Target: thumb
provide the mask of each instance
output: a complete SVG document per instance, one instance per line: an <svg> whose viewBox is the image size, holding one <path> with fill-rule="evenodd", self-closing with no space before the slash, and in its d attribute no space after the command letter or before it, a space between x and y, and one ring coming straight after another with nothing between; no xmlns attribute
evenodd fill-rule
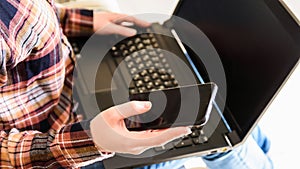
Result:
<svg viewBox="0 0 300 169"><path fill-rule="evenodd" d="M129 102L119 105L112 107L118 112L119 116L119 119L124 119L132 116L141 114L146 112L149 111L152 105L150 101L133 101Z"/></svg>

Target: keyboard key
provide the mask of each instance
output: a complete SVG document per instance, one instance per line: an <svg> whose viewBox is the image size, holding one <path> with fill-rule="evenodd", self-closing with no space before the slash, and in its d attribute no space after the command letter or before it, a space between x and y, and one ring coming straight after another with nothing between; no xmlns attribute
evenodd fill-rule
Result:
<svg viewBox="0 0 300 169"><path fill-rule="evenodd" d="M127 43L127 46L132 46L133 45L133 41L131 40L130 39Z"/></svg>
<svg viewBox="0 0 300 169"><path fill-rule="evenodd" d="M202 144L207 142L208 140L208 138L206 137L196 137L198 138L193 138L193 143L196 144Z"/></svg>
<svg viewBox="0 0 300 169"><path fill-rule="evenodd" d="M119 49L123 51L124 50L126 49L126 45L124 44L122 44Z"/></svg>
<svg viewBox="0 0 300 169"><path fill-rule="evenodd" d="M136 81L140 79L141 78L139 74L135 74L133 77L133 80Z"/></svg>
<svg viewBox="0 0 300 169"><path fill-rule="evenodd" d="M143 49L139 51L140 55L146 55L147 54L147 50L145 49Z"/></svg>
<svg viewBox="0 0 300 169"><path fill-rule="evenodd" d="M149 33L148 35L151 39L152 37L153 39L154 35L153 33Z"/></svg>
<svg viewBox="0 0 300 169"><path fill-rule="evenodd" d="M159 86L160 91L161 90L165 89L165 86L161 85L162 86Z"/></svg>
<svg viewBox="0 0 300 169"><path fill-rule="evenodd" d="M141 93L154 90L162 90L166 88L178 86L178 83L168 64L164 54L162 53L162 49L159 48L159 44L153 33L144 33L137 35L131 39L129 38L122 42L112 47L111 52L115 59L117 64L121 63L124 60L126 63L128 70L132 77L132 81L129 85L129 94L137 93ZM192 137L196 138L196 135Z"/></svg>
<svg viewBox="0 0 300 169"><path fill-rule="evenodd" d="M158 62L159 61L159 57L155 56L151 58L153 60L151 61Z"/></svg>
<svg viewBox="0 0 300 169"><path fill-rule="evenodd" d="M159 78L159 74L157 73L153 73L151 76L152 79L154 80Z"/></svg>
<svg viewBox="0 0 300 169"><path fill-rule="evenodd" d="M161 79L164 81L166 81L170 79L168 75L164 74L165 75L161 75ZM160 72L160 74L161 74L161 73Z"/></svg>
<svg viewBox="0 0 300 169"><path fill-rule="evenodd" d="M132 88L134 89L130 89L129 92L130 94L134 94L138 93L136 89L137 88Z"/></svg>
<svg viewBox="0 0 300 169"><path fill-rule="evenodd" d="M159 47L158 43L154 43L153 46L154 48L158 48Z"/></svg>
<svg viewBox="0 0 300 169"><path fill-rule="evenodd" d="M126 56L124 60L127 62L131 61L132 57L131 59L131 56L127 56L127 58Z"/></svg>
<svg viewBox="0 0 300 169"><path fill-rule="evenodd" d="M135 46L131 46L129 49L130 52L132 53L132 52L136 51L136 47Z"/></svg>
<svg viewBox="0 0 300 169"><path fill-rule="evenodd" d="M136 86L139 87L143 86L143 81L142 80L138 80L136 83Z"/></svg>
<svg viewBox="0 0 300 169"><path fill-rule="evenodd" d="M159 86L162 85L162 81L159 79L158 79L154 81L155 86Z"/></svg>
<svg viewBox="0 0 300 169"><path fill-rule="evenodd" d="M111 54L115 57L118 57L122 54L118 51L115 51Z"/></svg>
<svg viewBox="0 0 300 169"><path fill-rule="evenodd" d="M134 59L138 57L138 53L136 52L135 52L131 55L132 59Z"/></svg>
<svg viewBox="0 0 300 169"><path fill-rule="evenodd" d="M164 84L165 87L168 88L173 86L172 82L170 81L165 81Z"/></svg>
<svg viewBox="0 0 300 169"><path fill-rule="evenodd" d="M166 70L163 68L162 68L158 70L158 73L161 75L165 75L166 74Z"/></svg>
<svg viewBox="0 0 300 169"><path fill-rule="evenodd" d="M150 39L145 39L144 41L143 39L143 44L147 45L151 44L151 43Z"/></svg>
<svg viewBox="0 0 300 169"><path fill-rule="evenodd" d="M124 50L122 53L122 54L124 57L128 55L129 53L129 51L128 50Z"/></svg>
<svg viewBox="0 0 300 169"><path fill-rule="evenodd" d="M147 34L143 33L145 34L140 34L140 37L143 39L147 39L149 37L148 34Z"/></svg>
<svg viewBox="0 0 300 169"><path fill-rule="evenodd" d="M151 42L153 43L157 42L155 38L151 38Z"/></svg>
<svg viewBox="0 0 300 169"><path fill-rule="evenodd" d="M168 143L165 145L157 147L154 148L155 151L164 151L174 148L173 142L169 142L171 143Z"/></svg>
<svg viewBox="0 0 300 169"><path fill-rule="evenodd" d="M140 42L137 46L137 50L138 48L139 50L144 48L144 45L141 43Z"/></svg>
<svg viewBox="0 0 300 169"><path fill-rule="evenodd" d="M143 77L147 75L148 74L147 70L144 70L140 72L140 75Z"/></svg>
<svg viewBox="0 0 300 169"><path fill-rule="evenodd" d="M141 70L145 68L145 65L142 63L138 65L138 69Z"/></svg>
<svg viewBox="0 0 300 169"><path fill-rule="evenodd" d="M151 67L149 67L148 71L151 75L152 74L155 72L155 67L153 66Z"/></svg>
<svg viewBox="0 0 300 169"><path fill-rule="evenodd" d="M151 60L150 60L146 62L146 66L149 67L154 64L153 63Z"/></svg>
<svg viewBox="0 0 300 169"><path fill-rule="evenodd" d="M173 83L174 86L178 86L178 81L176 80L174 80Z"/></svg>
<svg viewBox="0 0 300 169"><path fill-rule="evenodd" d="M145 48L149 50L149 49L153 49L153 46L151 45L146 45Z"/></svg>
<svg viewBox="0 0 300 169"><path fill-rule="evenodd" d="M151 58L150 57L149 55L145 55L143 58L143 61L147 61Z"/></svg>
<svg viewBox="0 0 300 169"><path fill-rule="evenodd" d="M151 80L150 76L145 76L143 79L144 82L147 83L151 81Z"/></svg>
<svg viewBox="0 0 300 169"><path fill-rule="evenodd" d="M133 41L137 44L141 42L141 39L139 38L137 38Z"/></svg>
<svg viewBox="0 0 300 169"><path fill-rule="evenodd" d="M132 68L134 67L135 63L132 61L130 61L127 65L127 67L131 69Z"/></svg>
<svg viewBox="0 0 300 169"><path fill-rule="evenodd" d="M185 139L187 140L183 140L176 145L174 146L177 148L179 148L193 145L193 143L191 139Z"/></svg>
<svg viewBox="0 0 300 169"><path fill-rule="evenodd" d="M153 82L149 82L146 86L147 89L149 90L153 88L154 88L154 86Z"/></svg>
<svg viewBox="0 0 300 169"><path fill-rule="evenodd" d="M143 93L147 91L146 87L140 87L139 89L138 87L138 92L141 93Z"/></svg>
<svg viewBox="0 0 300 169"><path fill-rule="evenodd" d="M131 69L130 72L133 76L136 72L137 74L137 67L136 69L135 67Z"/></svg>
<svg viewBox="0 0 300 169"><path fill-rule="evenodd" d="M191 134L190 133L191 137L198 137L200 135L198 130L193 130Z"/></svg>
<svg viewBox="0 0 300 169"><path fill-rule="evenodd" d="M151 56L157 56L157 53L154 51L149 51L148 55L149 54Z"/></svg>

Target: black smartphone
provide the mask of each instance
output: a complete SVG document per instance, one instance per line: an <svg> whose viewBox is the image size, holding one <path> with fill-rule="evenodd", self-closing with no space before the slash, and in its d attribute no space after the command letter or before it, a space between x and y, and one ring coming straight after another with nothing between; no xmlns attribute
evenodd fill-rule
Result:
<svg viewBox="0 0 300 169"><path fill-rule="evenodd" d="M160 129L181 126L203 126L207 121L209 117L212 107L213 101L217 92L217 85L214 83L207 83L203 84L199 84L195 85L183 86L162 90L158 90L149 92L134 94L129 96L129 100L131 101L135 100L140 101L151 101L152 105L151 109L147 112L142 114L130 117L125 120L126 127L131 131L139 131L151 129Z"/></svg>

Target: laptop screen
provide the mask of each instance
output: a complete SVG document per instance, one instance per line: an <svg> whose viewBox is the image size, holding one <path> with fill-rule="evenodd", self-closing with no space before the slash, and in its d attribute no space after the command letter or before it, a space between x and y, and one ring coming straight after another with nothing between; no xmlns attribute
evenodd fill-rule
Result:
<svg viewBox="0 0 300 169"><path fill-rule="evenodd" d="M218 53L224 67L227 84L227 90L226 105L241 129L237 132L244 137L266 107L298 61L300 56L300 29L278 2L274 0L266 2L259 0L196 0L182 0L176 10L175 15L187 20L195 25L206 34ZM178 32L180 38L186 38L183 32ZM229 115L225 113L225 117Z"/></svg>

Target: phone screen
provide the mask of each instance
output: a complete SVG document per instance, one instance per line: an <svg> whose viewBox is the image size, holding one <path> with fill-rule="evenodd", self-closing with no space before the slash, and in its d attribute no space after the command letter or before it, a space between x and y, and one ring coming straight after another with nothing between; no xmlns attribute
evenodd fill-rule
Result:
<svg viewBox="0 0 300 169"><path fill-rule="evenodd" d="M151 101L152 105L151 109L147 112L140 115L133 116L125 119L125 123L127 128L132 131L138 131L150 129L160 129L173 127L180 126L201 126L205 124L208 119L211 109L211 105L217 91L217 86L213 83L208 83L206 84L202 84L172 88L164 90L160 90L130 95L129 98L132 102L134 100L143 101Z"/></svg>

